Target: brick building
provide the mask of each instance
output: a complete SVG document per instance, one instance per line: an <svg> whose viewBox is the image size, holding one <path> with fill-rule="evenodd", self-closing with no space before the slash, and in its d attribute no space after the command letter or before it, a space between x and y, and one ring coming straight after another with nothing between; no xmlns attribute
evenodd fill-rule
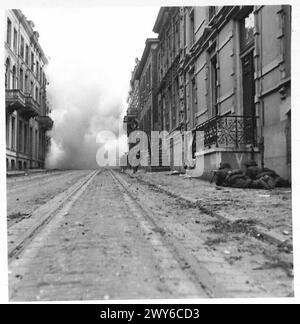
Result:
<svg viewBox="0 0 300 324"><path fill-rule="evenodd" d="M51 110L46 93L47 80L45 74L44 69L48 62L46 57L38 41L39 36L38 32L34 30L34 23L26 18L20 10L7 10L5 13L6 31L5 44L5 95L6 117L6 164L8 170L35 168L43 168L44 166L46 153L50 143L50 140L46 132L52 128L53 122L48 115Z"/></svg>

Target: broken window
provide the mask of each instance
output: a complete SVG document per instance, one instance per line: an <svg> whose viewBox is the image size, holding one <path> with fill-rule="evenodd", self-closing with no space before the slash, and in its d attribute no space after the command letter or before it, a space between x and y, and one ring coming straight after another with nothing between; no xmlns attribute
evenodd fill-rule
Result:
<svg viewBox="0 0 300 324"><path fill-rule="evenodd" d="M255 26L254 19L254 13L252 12L250 12L247 16L240 20L240 50L242 51L246 49L254 44L254 24Z"/></svg>

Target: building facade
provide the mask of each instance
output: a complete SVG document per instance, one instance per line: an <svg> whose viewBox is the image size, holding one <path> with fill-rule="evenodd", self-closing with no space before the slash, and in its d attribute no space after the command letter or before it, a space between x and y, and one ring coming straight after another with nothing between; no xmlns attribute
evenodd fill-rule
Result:
<svg viewBox="0 0 300 324"><path fill-rule="evenodd" d="M261 6L161 7L152 30L158 34L157 57L157 85L158 119L162 129L169 132L169 146L172 169L181 168L188 159L182 140L185 131L190 131L194 138L191 144L196 165L204 160L204 176L219 167L220 163L229 162L233 168L240 168L245 160L254 159L259 165L273 169L283 177L291 179L291 7L287 5ZM177 166L174 152L182 151L182 157ZM196 145L196 131L200 131L201 141Z"/></svg>
<svg viewBox="0 0 300 324"><path fill-rule="evenodd" d="M7 10L5 13L6 29L5 48L5 95L6 117L6 162L7 170L19 170L33 168L43 168L45 165L45 157L50 143L50 139L46 132L53 127L53 122L49 116L51 109L46 92L47 81L44 69L48 62L46 57L38 41L39 36L38 32L34 30L34 23L26 18L20 10Z"/></svg>
<svg viewBox="0 0 300 324"><path fill-rule="evenodd" d="M187 112L186 125L187 129L204 131L204 148L195 152L196 157L204 157L204 166L207 171L217 168L221 162L228 162L234 167L240 167L245 160L254 159L261 165L276 170L282 177L291 178L291 91L290 67L291 59L291 6L243 6L197 7L187 9L189 17L193 16L193 23L191 29L193 42L187 55L183 68L185 72L187 83L186 108Z"/></svg>
<svg viewBox="0 0 300 324"><path fill-rule="evenodd" d="M205 170L211 170L217 168L221 162L228 162L234 167L240 167L245 160L254 159L261 165L275 170L284 177L291 179L291 151L290 147L291 137L291 108L290 93L291 85L290 72L291 40L291 6L233 6L211 7L196 7L188 9L188 15L193 17L192 31L194 41L185 60L184 69L186 75L187 85L186 107L187 111L186 125L187 129L204 131L204 149L195 152L196 157L204 157Z"/></svg>
<svg viewBox="0 0 300 324"><path fill-rule="evenodd" d="M157 110L157 51L158 39L147 39L144 51L139 64L135 75L135 79L139 82L139 112L138 112L139 130L145 131L150 141L151 131L159 130Z"/></svg>
<svg viewBox="0 0 300 324"><path fill-rule="evenodd" d="M163 129L162 123L160 119L158 107L158 79L157 75L158 67L158 39L149 38L146 41L144 50L140 61L137 61L130 83L129 102L129 106L124 120L127 124L127 129L128 137L132 130L136 130L143 131L147 136L147 146L142 150L143 158L149 159L149 170L159 169L161 165L161 157L159 160L159 164L154 168L150 168L151 142L151 131L159 131ZM129 143L129 149L135 144Z"/></svg>
<svg viewBox="0 0 300 324"><path fill-rule="evenodd" d="M134 70L132 72L130 83L130 89L128 95L127 102L128 106L126 114L123 121L126 128L127 133L127 137L129 137L130 133L138 129L139 123L138 116L140 108L139 84L139 80L137 80L136 76L137 70L140 62L136 57ZM129 149L131 149L133 145L129 143Z"/></svg>
<svg viewBox="0 0 300 324"><path fill-rule="evenodd" d="M175 7L162 7L160 10L154 26L153 31L158 34L159 43L158 50L158 105L159 117L163 130L172 134L168 141L168 149L170 152L170 167L175 169L177 165L175 157L179 155L173 150L177 148L181 151L181 144L182 137L180 132L184 131L185 121L184 107L185 103L184 88L184 76L181 65L184 55L184 50L186 38L183 32L185 29L183 17L184 12L183 8Z"/></svg>

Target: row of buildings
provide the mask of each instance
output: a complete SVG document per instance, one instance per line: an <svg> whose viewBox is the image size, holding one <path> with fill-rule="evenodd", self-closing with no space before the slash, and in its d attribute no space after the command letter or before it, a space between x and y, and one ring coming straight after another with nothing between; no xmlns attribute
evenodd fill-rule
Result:
<svg viewBox="0 0 300 324"><path fill-rule="evenodd" d="M161 7L153 28L158 38L147 39L145 48L140 60L136 60L136 65L132 73L127 112L124 121L127 125L128 134L135 129L143 130L150 135L151 130L168 131L170 135L171 169L178 168L172 154L179 142L175 139L186 131L190 131L195 134L197 130L202 130L204 138L204 148L193 147L193 155L197 163L198 159L204 157L204 167L207 172L217 168L221 162L228 162L234 167L240 167L244 160L255 159L260 165L275 169L282 177L291 178L291 7L287 5L272 5L267 6L220 6L198 7ZM183 160L187 157L182 150Z"/></svg>
<svg viewBox="0 0 300 324"><path fill-rule="evenodd" d="M34 30L34 23L26 18L20 10L6 10L5 15L6 26L5 49L5 97L6 119L6 162L7 170L19 170L33 168L43 168L45 163L45 157L50 143L50 139L46 132L53 127L53 122L49 116L51 110L46 93L47 81L44 69L48 62L46 57L38 41L39 36L38 32Z"/></svg>

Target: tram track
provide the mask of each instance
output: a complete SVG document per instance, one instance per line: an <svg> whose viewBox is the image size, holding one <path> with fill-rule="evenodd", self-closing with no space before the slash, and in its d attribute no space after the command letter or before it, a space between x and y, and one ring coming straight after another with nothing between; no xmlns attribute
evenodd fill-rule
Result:
<svg viewBox="0 0 300 324"><path fill-rule="evenodd" d="M164 224L156 218L148 207L136 200L129 188L128 183L123 179L114 171L110 170L110 173L115 182L118 186L121 192L126 194L130 198L131 202L137 206L143 217L150 226L154 232L159 233L161 241L169 251L174 258L178 262L180 267L187 273L190 279L198 288L200 292L204 292L207 298L212 298L222 296L226 296L226 291L219 285L215 281L207 270L201 266L196 258L179 242L177 238L173 236L172 232L168 230Z"/></svg>
<svg viewBox="0 0 300 324"><path fill-rule="evenodd" d="M40 207L34 211L30 217L32 221L24 227L24 229L11 240L8 245L8 261L9 263L17 257L26 247L35 236L39 233L42 228L44 228L66 203L70 201L74 196L80 192L83 192L87 186L99 172L99 169L91 172L85 177L80 179L73 185L63 192L56 196L48 202ZM18 224L25 222L23 221L17 221L8 225L8 235L13 232L20 232L16 228Z"/></svg>
<svg viewBox="0 0 300 324"><path fill-rule="evenodd" d="M80 299L85 298L101 299L107 295L112 298L144 296L151 297L156 296L200 298L263 297L269 296L273 288L277 296L285 296L291 281L278 271L269 279L264 275L264 283L256 272L260 270L250 268L252 259L241 250L235 252L236 242L229 241L221 248L208 246L208 239L216 239L220 237L207 231L211 228L209 217L196 208L187 206L166 195L152 191L117 171L108 168L88 173L73 185L34 211L29 217L10 225L8 232L10 240L8 247L8 255L10 290L10 300L33 300ZM250 244L258 244L250 237L241 239L239 249ZM228 262L239 255L247 264ZM277 277L285 286L272 288ZM263 267L266 258L258 256L260 261L255 263Z"/></svg>

